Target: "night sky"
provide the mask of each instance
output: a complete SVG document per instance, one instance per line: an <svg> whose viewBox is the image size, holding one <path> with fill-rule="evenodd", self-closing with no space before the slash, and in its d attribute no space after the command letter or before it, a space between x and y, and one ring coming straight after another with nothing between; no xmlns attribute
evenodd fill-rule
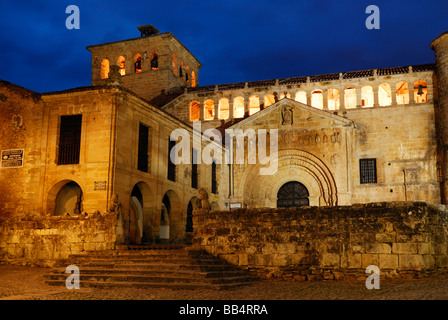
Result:
<svg viewBox="0 0 448 320"><path fill-rule="evenodd" d="M84 49L89 45L140 37L137 26L152 24L162 32L172 32L198 59L204 65L199 74L199 85L218 84L299 76L428 63L434 62L434 54L430 47L430 42L448 29L448 0L389 0L385 1L371 0L315 0L309 1L287 0L250 0L164 1L131 0L39 1L2 0L0 14L0 57L1 61L0 78L38 92L56 91L90 84L90 52ZM68 16L65 12L67 5L77 5L80 10L80 30L69 30L64 26ZM368 30L364 24L369 15L365 13L367 5L378 5L380 12L380 30Z"/></svg>

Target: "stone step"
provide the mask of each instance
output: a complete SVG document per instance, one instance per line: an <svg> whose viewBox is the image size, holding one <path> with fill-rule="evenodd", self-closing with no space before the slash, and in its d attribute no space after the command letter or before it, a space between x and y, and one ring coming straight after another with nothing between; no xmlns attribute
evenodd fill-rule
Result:
<svg viewBox="0 0 448 320"><path fill-rule="evenodd" d="M183 290L205 289L214 290L221 290L232 289L240 287L249 284L249 282L239 282L223 284L199 283L172 283L154 282L150 283L134 282L111 282L89 281L84 281L80 283L80 287L108 288L161 288ZM46 280L47 284L55 286L65 286L65 280Z"/></svg>
<svg viewBox="0 0 448 320"><path fill-rule="evenodd" d="M149 276L169 276L186 277L209 278L232 277L238 276L247 277L252 277L248 273L240 270L218 270L214 271L206 270L193 270L189 269L185 270L160 268L158 269L140 269L118 268L116 267L107 269L103 268L84 268L80 269L80 275L113 274L140 275ZM65 269L55 269L48 275L50 276L57 275L66 277L69 275L65 273Z"/></svg>
<svg viewBox="0 0 448 320"><path fill-rule="evenodd" d="M46 283L53 285L64 285L69 274L65 273L65 268L69 265L77 265L80 271L80 281L84 286L109 287L114 286L188 288L195 288L206 287L219 289L228 288L250 283L258 278L249 273L241 270L221 259L196 248L186 246L181 248L172 246L158 247L151 246L143 249L140 245L137 249L130 249L128 245L125 249L96 252L88 252L72 255L67 259L62 260L54 270L45 276Z"/></svg>
<svg viewBox="0 0 448 320"><path fill-rule="evenodd" d="M160 283L207 283L216 284L243 283L252 281L252 278L239 276L211 278L205 276L201 277L194 276L164 275L143 275L135 274L137 275L123 274L86 274L82 273L80 276L80 282L89 281L106 282L110 282L153 283L153 282ZM51 280L67 280L67 274L47 274L44 279Z"/></svg>

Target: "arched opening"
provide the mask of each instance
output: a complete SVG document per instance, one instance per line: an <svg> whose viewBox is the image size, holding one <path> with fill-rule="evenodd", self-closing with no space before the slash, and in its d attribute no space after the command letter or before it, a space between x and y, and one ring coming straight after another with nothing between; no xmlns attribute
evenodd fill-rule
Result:
<svg viewBox="0 0 448 320"><path fill-rule="evenodd" d="M396 98L397 104L401 105L404 104L409 104L409 90L408 83L404 81L403 81L396 83Z"/></svg>
<svg viewBox="0 0 448 320"><path fill-rule="evenodd" d="M144 207L143 199L143 195L141 190L138 185L135 185L131 193L129 208L130 208L128 225L129 227L129 242L133 244L141 244L143 235L143 205Z"/></svg>
<svg viewBox="0 0 448 320"><path fill-rule="evenodd" d="M215 113L214 100L209 99L204 102L204 120L213 120L215 115Z"/></svg>
<svg viewBox="0 0 448 320"><path fill-rule="evenodd" d="M340 106L340 101L339 90L335 88L332 88L328 90L328 109L331 110L339 110Z"/></svg>
<svg viewBox="0 0 448 320"><path fill-rule="evenodd" d="M190 70L188 65L185 70L185 81L187 86L191 85L190 84L190 80L189 78Z"/></svg>
<svg viewBox="0 0 448 320"><path fill-rule="evenodd" d="M228 119L229 117L229 99L225 98L221 98L219 101L218 106L218 110L219 114L218 115L218 119Z"/></svg>
<svg viewBox="0 0 448 320"><path fill-rule="evenodd" d="M378 90L378 98L379 106L390 106L392 103L392 98L390 85L387 83L381 83Z"/></svg>
<svg viewBox="0 0 448 320"><path fill-rule="evenodd" d="M266 94L264 97L264 108L265 108L275 103L275 96L272 94Z"/></svg>
<svg viewBox="0 0 448 320"><path fill-rule="evenodd" d="M198 121L200 117L200 103L197 101L192 101L190 104L190 121Z"/></svg>
<svg viewBox="0 0 448 320"><path fill-rule="evenodd" d="M120 56L117 61L117 65L118 65L120 69L119 71L122 76L124 76L126 74L125 67L125 58L122 56Z"/></svg>
<svg viewBox="0 0 448 320"><path fill-rule="evenodd" d="M292 181L284 184L279 190L277 194L277 207L280 208L298 207L305 206L309 206L309 193L306 187L301 183L296 181Z"/></svg>
<svg viewBox="0 0 448 320"><path fill-rule="evenodd" d="M174 76L177 76L178 75L177 62L177 58L175 54L173 54L172 57L172 68Z"/></svg>
<svg viewBox="0 0 448 320"><path fill-rule="evenodd" d="M295 96L295 100L301 103L306 105L307 103L307 96L305 91L298 91Z"/></svg>
<svg viewBox="0 0 448 320"><path fill-rule="evenodd" d="M196 75L194 71L192 71L191 76L191 87L196 87L197 85L197 80Z"/></svg>
<svg viewBox="0 0 448 320"><path fill-rule="evenodd" d="M159 67L158 62L158 53L155 51L154 51L151 57L151 63L150 61L151 66L151 70L158 70Z"/></svg>
<svg viewBox="0 0 448 320"><path fill-rule="evenodd" d="M159 237L162 242L169 243L173 243L179 240L183 237L185 237L185 231L186 219L185 214L182 210L181 204L178 195L172 190L168 190L164 195L162 199L160 218L160 222Z"/></svg>
<svg viewBox="0 0 448 320"><path fill-rule="evenodd" d="M364 107L373 107L374 105L374 96L373 87L371 86L365 86L361 88L361 106Z"/></svg>
<svg viewBox="0 0 448 320"><path fill-rule="evenodd" d="M344 90L344 100L345 108L348 109L352 108L356 108L357 105L356 88L352 87L349 87Z"/></svg>
<svg viewBox="0 0 448 320"><path fill-rule="evenodd" d="M311 94L311 106L312 106L319 109L323 109L323 94L321 90L313 90Z"/></svg>
<svg viewBox="0 0 448 320"><path fill-rule="evenodd" d="M240 96L234 99L234 118L243 118L244 116L244 98Z"/></svg>
<svg viewBox="0 0 448 320"><path fill-rule="evenodd" d="M105 79L109 78L110 67L110 63L108 59L103 59L101 63L101 79Z"/></svg>
<svg viewBox="0 0 448 320"><path fill-rule="evenodd" d="M259 97L256 95L249 97L249 115L251 115L259 111L260 111L260 104Z"/></svg>
<svg viewBox="0 0 448 320"><path fill-rule="evenodd" d="M69 181L64 184L57 193L55 204L54 215L61 216L67 214L71 216L76 215L81 213L83 208L82 205L83 197L83 193L81 187L77 183L73 181Z"/></svg>
<svg viewBox="0 0 448 320"><path fill-rule="evenodd" d="M428 101L428 97L427 86L426 81L422 80L421 80L414 82L414 99L416 103L425 103Z"/></svg>
<svg viewBox="0 0 448 320"><path fill-rule="evenodd" d="M291 94L288 92L287 91L286 96L284 92L283 91L280 95L279 100L280 98L280 100L285 98L285 97L289 99L291 98Z"/></svg>
<svg viewBox="0 0 448 320"><path fill-rule="evenodd" d="M137 53L134 57L134 72L137 73L141 73L142 71L142 62L141 55Z"/></svg>

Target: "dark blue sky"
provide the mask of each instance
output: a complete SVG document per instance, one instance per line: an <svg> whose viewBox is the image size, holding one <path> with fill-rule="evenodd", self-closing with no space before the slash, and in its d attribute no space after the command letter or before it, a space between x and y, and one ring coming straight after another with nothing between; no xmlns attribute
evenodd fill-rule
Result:
<svg viewBox="0 0 448 320"><path fill-rule="evenodd" d="M434 62L434 54L430 48L431 41L448 29L448 0L389 0L385 1L371 0L315 0L309 1L287 0L216 0L198 1L96 0L20 1L2 0L0 15L0 58L2 62L0 78L39 92L56 91L90 84L90 53L84 48L89 45L140 37L137 25L152 24L162 32L171 31L204 65L199 74L199 84L204 85L269 79ZM380 8L380 30L369 30L365 27L366 7L373 4ZM79 6L81 21L79 30L66 30L66 7L73 4Z"/></svg>

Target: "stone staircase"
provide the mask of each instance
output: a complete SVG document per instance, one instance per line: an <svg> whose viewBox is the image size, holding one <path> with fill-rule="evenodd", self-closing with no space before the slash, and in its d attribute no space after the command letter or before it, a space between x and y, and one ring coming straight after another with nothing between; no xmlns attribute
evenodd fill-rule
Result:
<svg viewBox="0 0 448 320"><path fill-rule="evenodd" d="M101 288L124 287L147 288L194 289L200 288L211 289L229 289L249 284L257 279L255 276L209 254L203 250L187 246L153 245L155 246L121 246L114 250L71 255L68 259L59 262L51 272L44 277L47 284L59 286L65 286L65 281L70 274L64 272L69 265L75 265L80 269L80 287L97 287Z"/></svg>

